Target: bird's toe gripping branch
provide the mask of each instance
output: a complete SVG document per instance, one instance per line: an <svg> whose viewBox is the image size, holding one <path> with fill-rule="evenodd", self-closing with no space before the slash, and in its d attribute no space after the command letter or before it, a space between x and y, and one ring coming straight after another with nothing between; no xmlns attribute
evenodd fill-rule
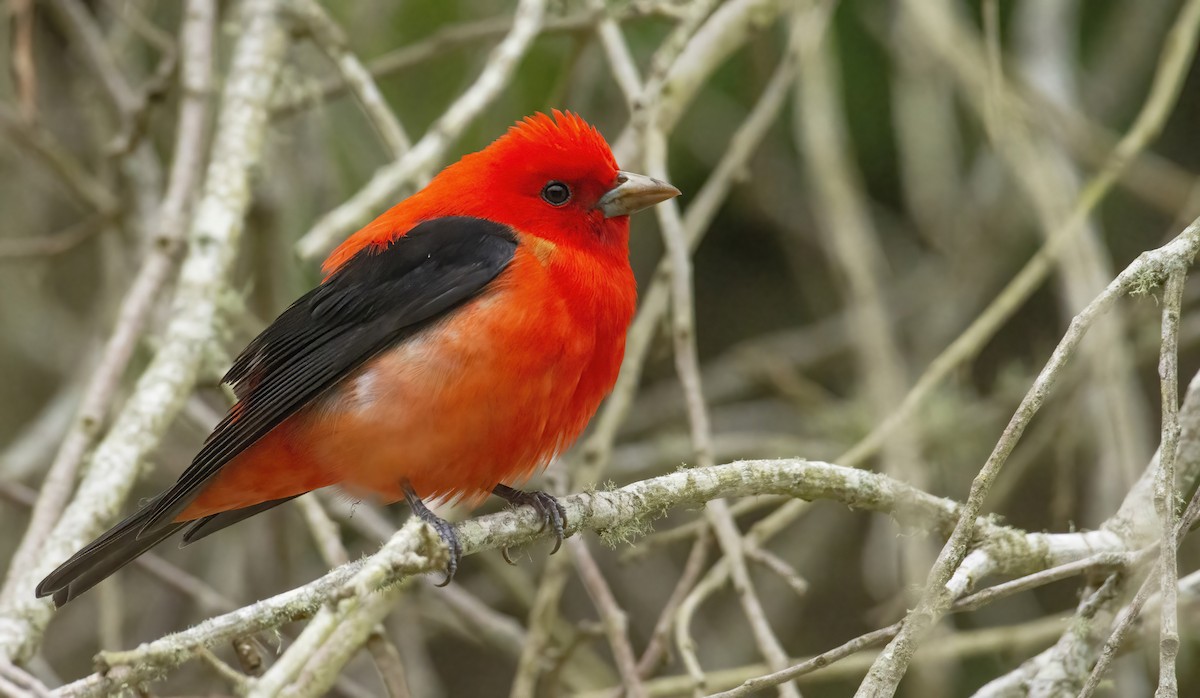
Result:
<svg viewBox="0 0 1200 698"><path fill-rule="evenodd" d="M538 491L526 492L499 483L493 490L494 494L504 499L515 506L529 505L538 513L543 522L542 531L548 526L552 528L555 535L555 545L550 554L556 553L560 548L565 535L564 531L566 523L566 510L556 498L544 492ZM513 565L506 548L502 553L506 561Z"/></svg>
<svg viewBox="0 0 1200 698"><path fill-rule="evenodd" d="M447 586L453 579L456 573L459 562L462 556L462 548L454 529L450 523L434 514L415 493L410 486L405 485L404 490L406 500L415 515L434 529L446 545L448 550L448 559L445 579L436 586L440 587Z"/></svg>

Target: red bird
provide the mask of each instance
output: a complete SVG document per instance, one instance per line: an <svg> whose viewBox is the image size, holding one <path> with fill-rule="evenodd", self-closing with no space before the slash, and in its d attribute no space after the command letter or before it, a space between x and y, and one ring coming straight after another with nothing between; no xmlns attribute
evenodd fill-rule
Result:
<svg viewBox="0 0 1200 698"><path fill-rule="evenodd" d="M562 540L563 509L550 495L513 489L576 439L616 380L637 293L628 258L629 214L680 194L672 185L619 170L606 140L579 116L556 111L525 118L492 144L446 168L425 187L350 237L325 260L325 281L291 305L242 352L225 377L239 398L174 485L63 563L40 583L35 592L63 605L179 530L186 544L315 489L336 485L389 502L406 499L418 516L434 525L452 550L446 581L453 577L460 551L451 527L424 507L423 498L460 499L476 504L492 492L514 503L533 505Z"/></svg>

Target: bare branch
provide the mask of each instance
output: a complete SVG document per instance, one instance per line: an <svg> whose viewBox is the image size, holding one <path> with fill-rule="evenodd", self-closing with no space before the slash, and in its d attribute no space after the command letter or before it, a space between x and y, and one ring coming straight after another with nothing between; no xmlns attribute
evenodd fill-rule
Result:
<svg viewBox="0 0 1200 698"><path fill-rule="evenodd" d="M0 657L23 658L31 654L52 614L51 602L34 598L32 590L40 578L114 519L131 487L141 462L154 448L192 388L219 319L219 292L226 284L243 227L243 216L250 198L250 172L260 157L266 128L267 100L283 57L286 38L273 0L247 0L244 6L246 29L235 49L204 192L189 233L189 252L182 269L172 315L160 348L103 442L98 447L77 495L42 548L36 564L11 571L0 605Z"/></svg>
<svg viewBox="0 0 1200 698"><path fill-rule="evenodd" d="M0 105L0 126L10 139L33 154L66 185L68 191L76 198L106 219L114 216L119 208L118 200L105 186L95 179L91 173L47 131L36 123L27 124L5 106Z"/></svg>
<svg viewBox="0 0 1200 698"><path fill-rule="evenodd" d="M1158 471L1155 478L1154 503L1162 524L1162 537L1160 547L1161 568L1159 587L1161 594L1160 629L1160 675L1156 698L1168 698L1179 694L1175 664L1180 642L1179 636L1177 602L1178 568L1176 551L1179 543L1176 474L1177 449L1180 435L1178 385L1178 332L1186 267L1182 264L1170 271L1164 288L1159 372L1161 380L1162 432Z"/></svg>
<svg viewBox="0 0 1200 698"><path fill-rule="evenodd" d="M198 185L208 124L208 101L213 81L212 70L217 6L210 0L191 0L186 5L180 34L184 53L181 74L183 94L180 106L177 137L168 188L158 211L156 237L118 312L116 324L105 346L99 362L84 390L74 423L61 444L45 478L26 533L13 559L12 570L22 570L33 564L72 492L80 464L99 436L120 380L127 367L150 312L174 268L187 226L187 209Z"/></svg>
<svg viewBox="0 0 1200 698"><path fill-rule="evenodd" d="M782 493L807 499L833 499L853 508L887 512L904 526L947 532L958 518L958 504L930 495L885 476L824 463L795 460L743 461L707 468L694 468L634 483L620 489L572 495L561 500L567 512L569 533L592 529L613 536L678 507L695 506L715 498ZM334 617L343 618L360 605L375 612L395 601L395 593L370 594L380 588L397 589L396 583L415 574L442 570L443 542L424 525L412 524L402 529L373 557L343 565L316 581L125 652L104 654L98 659L107 670L59 689L62 696L102 695L121 686L150 678L188 660L197 647L207 647L311 615L315 607L330 615L330 621L309 624L314 640L338 627ZM546 535L539 517L532 509L522 508L464 521L454 526L465 555L506 547L514 547ZM1014 534L993 524L980 521L980 535L1006 540Z"/></svg>
<svg viewBox="0 0 1200 698"><path fill-rule="evenodd" d="M592 602L600 613L610 647L616 659L617 668L620 673L626 696L630 698L644 698L645 694L637 669L635 656L627 633L627 616L616 600L582 537L574 537L568 543L572 548L572 558Z"/></svg>
<svg viewBox="0 0 1200 698"><path fill-rule="evenodd" d="M960 520L930 573L920 601L907 617L904 628L881 655L872 671L859 689L860 695L871 695L874 690L890 696L903 676L905 667L926 631L946 610L954 598L948 585L970 550L969 543L975 532L975 522L988 491L1024 430L1045 400L1051 388L1089 326L1122 295L1144 287L1147 273L1159 278L1184 260L1191 260L1200 248L1200 220L1197 220L1167 246L1143 254L1128 267L1086 308L1077 315L1047 363L1017 409L989 458L974 480Z"/></svg>
<svg viewBox="0 0 1200 698"><path fill-rule="evenodd" d="M473 85L464 92L414 146L395 162L378 170L369 182L352 198L324 216L297 244L298 253L305 259L313 259L326 253L341 239L371 218L374 211L403 187L412 183L438 164L447 148L469 124L500 92L541 26L545 9L545 0L522 0L518 5L511 32L490 54L486 66Z"/></svg>
<svg viewBox="0 0 1200 698"><path fill-rule="evenodd" d="M398 160L411 146L411 142L406 132L382 95L371 74L349 47L348 40L344 32L315 0L300 0L293 9L307 25L308 32L321 49L337 67L346 86L355 96L393 158Z"/></svg>

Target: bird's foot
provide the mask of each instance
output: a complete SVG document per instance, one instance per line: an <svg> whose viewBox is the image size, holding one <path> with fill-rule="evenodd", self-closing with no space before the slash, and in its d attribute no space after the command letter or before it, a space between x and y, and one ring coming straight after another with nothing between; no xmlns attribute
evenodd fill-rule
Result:
<svg viewBox="0 0 1200 698"><path fill-rule="evenodd" d="M454 579L462 553L461 545L452 525L432 512L407 484L404 489L406 500L415 515L435 530L446 545L448 552L448 559L445 579L435 586L441 587L446 586Z"/></svg>
<svg viewBox="0 0 1200 698"><path fill-rule="evenodd" d="M504 499L515 506L529 505L537 512L542 520L542 530L551 527L555 535L555 545L550 554L554 554L560 549L564 536L564 529L566 522L566 511L556 498L549 494L539 491L528 492L509 487L499 483L493 490L494 494ZM504 547L502 554L506 562L514 564L508 554L508 550Z"/></svg>

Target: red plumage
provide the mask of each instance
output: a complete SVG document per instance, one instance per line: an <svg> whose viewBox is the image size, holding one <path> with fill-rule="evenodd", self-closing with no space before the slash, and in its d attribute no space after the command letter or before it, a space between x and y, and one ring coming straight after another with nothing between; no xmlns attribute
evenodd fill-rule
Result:
<svg viewBox="0 0 1200 698"><path fill-rule="evenodd" d="M447 167L421 191L388 210L333 251L322 268L331 274L364 247L384 245L423 221L448 215L480 217L515 229L520 242L511 265L495 282L495 290L474 300L429 331L373 359L308 408L296 414L234 460L177 520L187 520L340 483L355 493L374 493L387 502L402 499L401 483L408 479L419 496L483 499L498 482L520 482L575 440L615 381L624 350L625 334L635 308L636 287L628 259L629 217L607 218L591 205L613 185L619 170L604 137L578 116L555 111L556 122L542 113L527 118L490 146ZM576 205L549 207L537 194L550 179L570 185Z"/></svg>
<svg viewBox="0 0 1200 698"><path fill-rule="evenodd" d="M479 501L492 491L514 497L503 485L522 482L576 439L616 380L637 292L628 259L629 213L679 193L662 182L620 171L603 136L578 116L557 111L528 117L488 147L445 168L428 185L348 238L325 262L323 283L291 306L241 354L226 378L240 398L174 486L66 562L38 587L63 604L182 526L188 542L305 492L333 485L389 502L413 496Z"/></svg>

